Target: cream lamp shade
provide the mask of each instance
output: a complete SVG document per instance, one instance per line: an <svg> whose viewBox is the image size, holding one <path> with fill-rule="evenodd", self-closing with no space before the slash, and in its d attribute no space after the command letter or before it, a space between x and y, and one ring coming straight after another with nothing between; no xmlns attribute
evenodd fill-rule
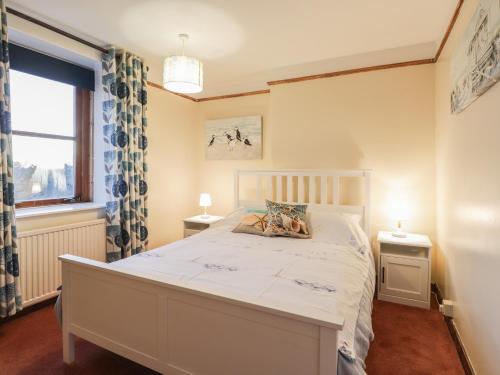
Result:
<svg viewBox="0 0 500 375"><path fill-rule="evenodd" d="M179 34L179 38L182 40L183 50L182 55L176 55L167 57L164 61L163 80L163 84L164 88L172 92L188 94L198 93L203 90L203 63L199 60L193 57L185 56L184 51L184 43L189 37L185 34Z"/></svg>
<svg viewBox="0 0 500 375"><path fill-rule="evenodd" d="M211 197L209 193L201 193L200 195L200 199L199 203L201 207L210 207L212 204Z"/></svg>
<svg viewBox="0 0 500 375"><path fill-rule="evenodd" d="M392 218L396 222L396 226L397 230L391 234L394 236L403 238L407 236L403 231L403 222L408 221L410 217L410 208L409 204L408 199L404 194L395 194L392 198L390 206L390 210Z"/></svg>
<svg viewBox="0 0 500 375"><path fill-rule="evenodd" d="M211 197L209 193L201 193L199 203L200 207L204 207L204 215L203 213L202 217L206 218L210 216L207 214L207 207L210 207L212 204Z"/></svg>

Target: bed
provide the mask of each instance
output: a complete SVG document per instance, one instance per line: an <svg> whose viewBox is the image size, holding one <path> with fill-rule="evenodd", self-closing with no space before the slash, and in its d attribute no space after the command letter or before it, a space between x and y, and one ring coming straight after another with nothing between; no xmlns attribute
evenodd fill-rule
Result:
<svg viewBox="0 0 500 375"><path fill-rule="evenodd" d="M268 374L305 375L364 374L363 362L373 335L371 328L371 307L375 282L373 258L369 244L369 172L364 170L333 171L282 170L278 171L235 171L235 205L238 209L215 227L192 237L110 264L67 255L62 256L63 357L66 364L74 361L74 337L78 336L161 373L170 374ZM308 202L313 230L313 239L271 238L231 232L245 210L262 207L264 197L289 202ZM360 179L363 204L341 205L342 178Z"/></svg>

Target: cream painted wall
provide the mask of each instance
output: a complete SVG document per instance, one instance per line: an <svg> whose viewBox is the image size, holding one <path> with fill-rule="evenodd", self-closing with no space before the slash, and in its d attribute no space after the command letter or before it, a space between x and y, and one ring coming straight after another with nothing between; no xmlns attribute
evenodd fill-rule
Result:
<svg viewBox="0 0 500 375"><path fill-rule="evenodd" d="M434 73L431 65L420 66L372 72L273 87L271 95L272 129L272 149L274 166L278 168L364 168L373 170L372 203L372 233L382 229L392 229L395 225L390 210L392 197L406 192L410 215L406 225L407 230L426 233L433 237L435 232L434 213L434 100L433 95Z"/></svg>
<svg viewBox="0 0 500 375"><path fill-rule="evenodd" d="M498 239L500 231L500 87L498 83L461 113L457 115L451 115L449 102L451 57L479 1L469 0L464 3L461 13L436 68L436 134L437 164L437 215L438 243L442 249L440 263L446 265L445 280L445 296L455 302L454 319L477 375L498 374L498 355L500 351L500 326L497 321L500 311L500 295L496 289L500 282L500 247Z"/></svg>
<svg viewBox="0 0 500 375"><path fill-rule="evenodd" d="M239 169L270 169L272 165L271 121L269 110L269 94L258 95L236 98L203 102L199 102L198 136L199 146L197 154L200 164L199 187L200 191L211 193L213 206L208 212L218 215L225 215L234 209L234 170ZM205 120L234 117L247 116L250 115L262 115L263 119L263 160L238 161L234 160L210 161L205 160L204 147L204 124Z"/></svg>
<svg viewBox="0 0 500 375"><path fill-rule="evenodd" d="M200 147L197 137L198 119L197 103L182 98L159 89L150 87L148 94L148 138L149 142L147 159L149 170L148 178L149 194L148 200L149 214L149 249L183 238L182 233L183 228L182 219L194 215L197 211L199 162L198 151Z"/></svg>
<svg viewBox="0 0 500 375"><path fill-rule="evenodd" d="M201 149L200 189L212 193L214 200L213 213L224 215L233 208L233 171L237 168L367 168L373 170L372 211L372 234L381 229L393 229L395 224L389 212L392 196L406 192L412 213L405 228L410 231L426 233L435 238L435 216L434 79L434 69L432 65L427 65L366 73L283 85L273 86L270 94L204 102L200 104L199 138L203 139L203 122L208 119L259 114L264 115L264 159L257 161L206 161Z"/></svg>

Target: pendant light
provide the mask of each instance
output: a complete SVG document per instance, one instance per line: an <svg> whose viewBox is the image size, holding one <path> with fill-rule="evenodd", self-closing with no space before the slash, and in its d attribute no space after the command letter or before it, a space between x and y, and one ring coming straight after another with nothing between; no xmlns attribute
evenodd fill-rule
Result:
<svg viewBox="0 0 500 375"><path fill-rule="evenodd" d="M187 94L198 93L203 90L203 63L199 60L193 57L189 57L185 55L184 50L185 43L190 37L186 34L178 34L182 44L182 55L169 56L164 60L163 83L164 88L173 92Z"/></svg>

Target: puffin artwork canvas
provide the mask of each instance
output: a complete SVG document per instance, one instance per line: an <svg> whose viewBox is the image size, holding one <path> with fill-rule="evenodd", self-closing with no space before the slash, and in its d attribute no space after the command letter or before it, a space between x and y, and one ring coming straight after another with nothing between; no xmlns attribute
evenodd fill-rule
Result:
<svg viewBox="0 0 500 375"><path fill-rule="evenodd" d="M262 116L248 116L243 117L209 120L205 122L205 154L207 160L241 160L262 159Z"/></svg>

